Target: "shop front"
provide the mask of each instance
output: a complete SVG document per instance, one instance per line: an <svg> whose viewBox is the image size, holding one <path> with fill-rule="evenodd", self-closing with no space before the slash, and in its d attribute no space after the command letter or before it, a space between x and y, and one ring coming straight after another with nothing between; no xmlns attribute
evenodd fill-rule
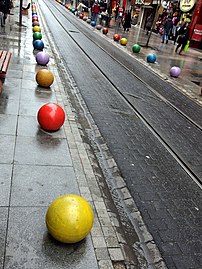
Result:
<svg viewBox="0 0 202 269"><path fill-rule="evenodd" d="M190 47L196 48L202 50L202 0L198 0L196 3L192 18L190 26Z"/></svg>

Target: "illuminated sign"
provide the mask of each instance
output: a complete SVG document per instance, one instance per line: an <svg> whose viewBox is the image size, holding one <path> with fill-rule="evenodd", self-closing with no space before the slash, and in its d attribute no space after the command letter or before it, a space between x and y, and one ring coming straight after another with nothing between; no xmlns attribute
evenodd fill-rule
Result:
<svg viewBox="0 0 202 269"><path fill-rule="evenodd" d="M195 0L181 0L180 3L180 10L184 12L186 12L190 11L193 7L195 3Z"/></svg>

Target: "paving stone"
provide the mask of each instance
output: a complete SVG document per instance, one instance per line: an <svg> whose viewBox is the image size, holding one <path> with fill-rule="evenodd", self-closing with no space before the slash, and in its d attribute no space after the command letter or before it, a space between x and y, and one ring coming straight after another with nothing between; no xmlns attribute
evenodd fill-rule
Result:
<svg viewBox="0 0 202 269"><path fill-rule="evenodd" d="M16 115L12 115L0 114L0 121L1 123L0 134L7 135L15 135L16 131L17 117Z"/></svg>
<svg viewBox="0 0 202 269"><path fill-rule="evenodd" d="M96 256L98 261L103 260L108 260L110 259L109 255L108 250L109 249L105 248L99 247L101 248L96 248L95 250Z"/></svg>
<svg viewBox="0 0 202 269"><path fill-rule="evenodd" d="M107 247L119 247L119 244L117 239L116 236L108 236L106 237L105 238L105 242L106 240Z"/></svg>
<svg viewBox="0 0 202 269"><path fill-rule="evenodd" d="M0 136L0 146L1 144L0 151L0 162L3 163L11 164L13 162L13 158L15 142L15 136L1 135Z"/></svg>
<svg viewBox="0 0 202 269"><path fill-rule="evenodd" d="M7 227L8 210L8 208L6 207L0 207L0 221L1 219L0 224L0 269L3 269L3 263L5 248L6 233Z"/></svg>
<svg viewBox="0 0 202 269"><path fill-rule="evenodd" d="M34 102L32 101L39 102L44 102L44 104L48 102L56 102L56 98L54 93L51 89L41 88L35 85L31 89L23 88L21 90L21 100L24 102Z"/></svg>
<svg viewBox="0 0 202 269"><path fill-rule="evenodd" d="M101 260L98 262L99 266L100 269L114 269L114 268L110 259L108 260Z"/></svg>
<svg viewBox="0 0 202 269"><path fill-rule="evenodd" d="M60 196L66 194L73 193L79 195L78 187L75 179L74 172L72 167L45 166L19 165L15 165L14 167L12 184L11 197L11 206L47 206L53 201Z"/></svg>
<svg viewBox="0 0 202 269"><path fill-rule="evenodd" d="M106 248L106 243L104 237L100 236L93 236L92 238L94 247L97 248Z"/></svg>
<svg viewBox="0 0 202 269"><path fill-rule="evenodd" d="M4 164L0 164L0 207L3 206L9 206L10 192L11 181L12 171L12 165Z"/></svg>
<svg viewBox="0 0 202 269"><path fill-rule="evenodd" d="M18 164L27 164L50 165L71 166L72 164L70 157L70 154L68 148L67 142L65 139L61 139L55 138L55 139L44 137L40 137L39 139L30 137L26 137L18 136L17 138L15 156L15 163Z"/></svg>
<svg viewBox="0 0 202 269"><path fill-rule="evenodd" d="M7 96L7 94L5 94L1 96L0 99L1 103L0 101L0 114L9 114L16 115L18 114L19 104L19 100L14 98L15 99L10 99L8 103Z"/></svg>
<svg viewBox="0 0 202 269"><path fill-rule="evenodd" d="M122 252L120 248L109 248L108 250L111 258L113 262L114 261L120 261L124 260L124 258Z"/></svg>

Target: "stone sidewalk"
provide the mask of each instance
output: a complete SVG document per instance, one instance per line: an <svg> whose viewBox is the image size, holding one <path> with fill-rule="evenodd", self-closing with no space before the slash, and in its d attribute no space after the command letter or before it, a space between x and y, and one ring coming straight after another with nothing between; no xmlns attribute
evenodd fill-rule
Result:
<svg viewBox="0 0 202 269"><path fill-rule="evenodd" d="M1 37L0 48L11 52L12 56L0 100L0 180L1 184L0 195L0 214L1 218L0 225L0 269L13 268L42 269L71 268L93 269L100 268L138 268L141 259L145 265L144 255L134 256L134 252L128 248L124 236L124 232L116 211L107 205L113 201L101 191L104 180L102 174L95 171L98 165L94 156L91 152L88 145L82 138L82 131L77 122L77 113L71 105L69 97L65 91L65 87L72 87L70 77L68 84L64 84L60 76L56 62L60 58L56 51L49 45L48 34L45 30L45 23L41 24L45 50L50 56L50 61L47 68L53 72L55 80L50 89L45 89L38 86L35 80L36 72L42 67L36 64L35 57L36 51L33 51L32 34L31 11L28 16L24 16L21 28L18 24L19 15L17 6L13 11L14 15L7 18L6 27L1 29ZM66 193L80 194L92 205L95 216L94 225L90 235L80 243L67 245L58 243L48 235L45 223L45 216L48 206L53 200ZM62 128L56 132L45 132L39 128L36 117L40 107L47 102L56 102L65 109L66 119ZM149 259L150 268L166 268L154 243L149 250ZM152 239L144 226L138 210L134 206L134 215L141 228L142 242ZM125 183L122 178L117 177L116 188L126 193ZM129 207L133 206L133 201L127 197Z"/></svg>
<svg viewBox="0 0 202 269"><path fill-rule="evenodd" d="M23 25L20 29L18 25L18 12L14 9L15 15L8 18L6 28L1 28L1 49L9 50L12 54L11 60L0 100L0 141L1 145L0 152L0 180L1 184L0 195L0 213L1 217L0 228L1 232L0 237L0 268L72 268L113 268L112 263L125 260L124 253L121 248L119 236L113 223L114 214L107 209L89 158L80 134L75 115L69 102L55 64L53 55L44 35L44 40L51 58L48 68L53 72L55 80L50 89L41 89L35 81L35 73L42 67L37 65L34 56L32 42L32 29L31 16L23 17ZM73 245L65 245L57 242L48 235L45 224L45 216L48 205L55 199L66 193L74 193L79 194L89 201L94 208L95 220L91 234L83 242ZM39 107L48 102L56 102L65 109L66 119L64 125L59 131L52 133L45 132L39 128L36 117Z"/></svg>

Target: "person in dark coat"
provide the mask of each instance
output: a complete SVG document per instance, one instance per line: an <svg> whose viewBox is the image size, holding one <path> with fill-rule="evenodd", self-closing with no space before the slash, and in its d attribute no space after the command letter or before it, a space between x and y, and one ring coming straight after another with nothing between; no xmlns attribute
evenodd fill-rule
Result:
<svg viewBox="0 0 202 269"><path fill-rule="evenodd" d="M126 31L127 30L128 32L130 27L131 29L131 13L129 10L125 15L123 26L124 31Z"/></svg>
<svg viewBox="0 0 202 269"><path fill-rule="evenodd" d="M166 20L164 24L164 33L162 37L162 42L160 43L164 43L165 38L166 40L166 44L168 43L169 35L170 32L173 26L173 24L172 20L170 16L168 16L168 18Z"/></svg>
<svg viewBox="0 0 202 269"><path fill-rule="evenodd" d="M5 26L5 22L8 14L10 14L10 8L12 8L11 5L12 2L9 0L0 0L0 17L1 27L4 27Z"/></svg>
<svg viewBox="0 0 202 269"><path fill-rule="evenodd" d="M179 35L177 41L178 44L175 50L176 54L178 52L176 51L180 48L179 54L181 55L182 52L186 45L189 38L189 32L190 30L188 22L184 22L186 23L181 27L179 31Z"/></svg>

